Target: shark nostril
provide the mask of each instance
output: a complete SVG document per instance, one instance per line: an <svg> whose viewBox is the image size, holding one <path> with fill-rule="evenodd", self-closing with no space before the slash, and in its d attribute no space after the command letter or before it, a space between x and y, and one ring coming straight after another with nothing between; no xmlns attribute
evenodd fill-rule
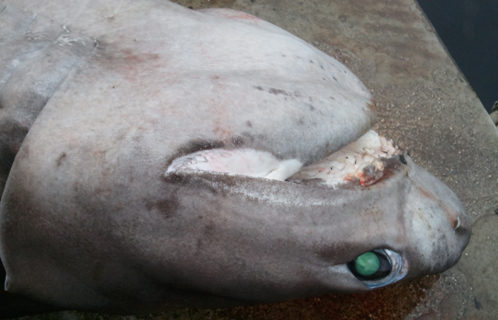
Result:
<svg viewBox="0 0 498 320"><path fill-rule="evenodd" d="M453 229L456 231L460 226L460 219L461 218L457 217L454 222L453 225Z"/></svg>

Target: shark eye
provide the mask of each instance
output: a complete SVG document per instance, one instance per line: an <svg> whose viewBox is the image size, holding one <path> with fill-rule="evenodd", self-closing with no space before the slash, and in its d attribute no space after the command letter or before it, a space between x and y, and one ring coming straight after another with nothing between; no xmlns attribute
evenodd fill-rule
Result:
<svg viewBox="0 0 498 320"><path fill-rule="evenodd" d="M348 267L353 274L360 280L379 280L384 278L390 274L392 270L392 266L390 260L386 254L376 251L365 253L359 256L354 260L348 263Z"/></svg>
<svg viewBox="0 0 498 320"><path fill-rule="evenodd" d="M386 249L378 249L363 254L347 264L347 266L351 273L360 281L370 288L375 288L384 286L399 280L405 276L407 269L403 267L403 263L400 255L393 251Z"/></svg>
<svg viewBox="0 0 498 320"><path fill-rule="evenodd" d="M400 162L401 162L406 165L408 164L404 155L403 154L399 156Z"/></svg>

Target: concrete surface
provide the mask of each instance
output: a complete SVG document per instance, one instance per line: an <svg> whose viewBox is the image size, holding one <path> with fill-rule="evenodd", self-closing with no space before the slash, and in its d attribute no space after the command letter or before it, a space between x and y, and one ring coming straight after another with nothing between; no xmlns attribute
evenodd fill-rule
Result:
<svg viewBox="0 0 498 320"><path fill-rule="evenodd" d="M474 225L472 240L458 265L442 274L392 286L363 295L330 295L284 303L225 310L211 310L179 309L157 315L123 317L125 319L379 319L498 319L498 313L498 183L498 131L476 96L443 47L433 29L414 0L310 0L306 1L288 0L176 0L180 4L198 9L209 7L227 7L247 12L269 21L297 35L348 66L372 92L377 101L378 117L377 129L408 150L417 163L441 179L456 192L466 207ZM64 312L32 317L28 319L124 319L118 317L72 312Z"/></svg>
<svg viewBox="0 0 498 320"><path fill-rule="evenodd" d="M494 124L498 126L498 101L496 101L493 105L493 106L491 110L490 117Z"/></svg>

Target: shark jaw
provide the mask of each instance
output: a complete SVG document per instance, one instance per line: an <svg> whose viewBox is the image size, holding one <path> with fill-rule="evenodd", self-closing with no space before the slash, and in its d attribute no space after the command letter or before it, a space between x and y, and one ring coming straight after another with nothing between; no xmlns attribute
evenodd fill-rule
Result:
<svg viewBox="0 0 498 320"><path fill-rule="evenodd" d="M335 189L353 185L359 185L365 187L373 184L381 179L385 174L386 161L392 158L403 158L404 151L385 138L377 134L374 130L370 130L358 139L323 159L305 167L298 159L279 159L269 152L246 148L230 150L222 149L214 149L204 150L176 158L168 168L165 174L186 171L204 171L234 175L241 175L292 182L302 184L313 184Z"/></svg>

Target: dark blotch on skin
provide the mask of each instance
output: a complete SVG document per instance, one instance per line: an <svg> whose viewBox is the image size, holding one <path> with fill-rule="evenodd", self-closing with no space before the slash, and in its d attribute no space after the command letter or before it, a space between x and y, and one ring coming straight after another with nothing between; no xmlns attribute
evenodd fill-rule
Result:
<svg viewBox="0 0 498 320"><path fill-rule="evenodd" d="M58 158L56 162L57 166L60 166L65 158L66 158L66 154L64 151Z"/></svg>
<svg viewBox="0 0 498 320"><path fill-rule="evenodd" d="M252 127L252 125L251 121L247 121L246 123L248 127Z"/></svg>
<svg viewBox="0 0 498 320"><path fill-rule="evenodd" d="M369 110L375 114L376 108L376 101L372 98L366 105Z"/></svg>
<svg viewBox="0 0 498 320"><path fill-rule="evenodd" d="M171 199L163 199L155 202L147 201L146 204L146 208L148 211L157 210L166 218L170 218L174 216L178 210L179 204L178 200L174 198L169 198Z"/></svg>
<svg viewBox="0 0 498 320"><path fill-rule="evenodd" d="M292 95L287 92L287 91L279 89L273 88L271 88L267 91L271 94L276 94L274 95L282 94L287 96L291 96Z"/></svg>

